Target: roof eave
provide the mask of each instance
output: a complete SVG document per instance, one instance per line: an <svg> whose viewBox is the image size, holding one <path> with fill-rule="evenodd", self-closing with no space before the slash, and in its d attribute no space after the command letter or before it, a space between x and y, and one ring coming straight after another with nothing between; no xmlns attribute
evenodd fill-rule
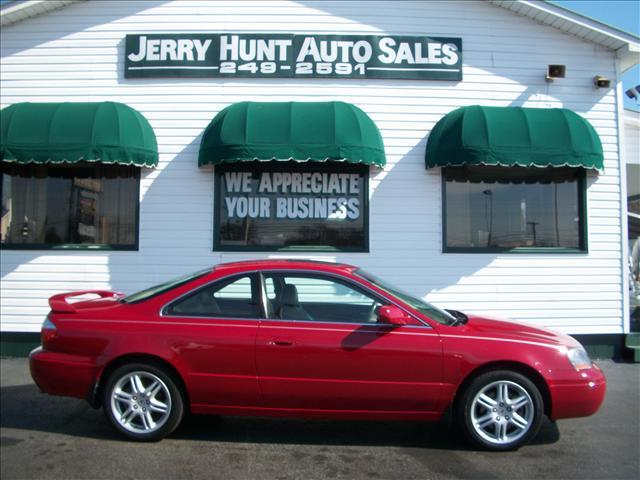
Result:
<svg viewBox="0 0 640 480"><path fill-rule="evenodd" d="M640 37L608 25L562 7L540 0L491 0L492 4L509 10L518 15L527 17L537 22L560 30L589 42L597 44L603 47L616 52L621 61L621 68L623 72L640 62Z"/></svg>
<svg viewBox="0 0 640 480"><path fill-rule="evenodd" d="M631 68L640 63L640 46L637 44L627 44L616 51L618 57L620 61L620 68L621 72L624 72Z"/></svg>
<svg viewBox="0 0 640 480"><path fill-rule="evenodd" d="M4 27L10 25L20 22L29 18L35 17L85 0L23 0L21 1L15 1L6 3L0 10L0 26Z"/></svg>

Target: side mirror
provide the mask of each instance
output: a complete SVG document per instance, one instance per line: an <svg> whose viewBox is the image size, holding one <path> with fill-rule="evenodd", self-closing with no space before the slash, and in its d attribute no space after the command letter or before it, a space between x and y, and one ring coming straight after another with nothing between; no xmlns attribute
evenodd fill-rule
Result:
<svg viewBox="0 0 640 480"><path fill-rule="evenodd" d="M378 310L378 314L377 319L378 323L387 324L398 326L407 325L408 323L408 316L403 310L398 307L394 305L389 305L385 306L381 306Z"/></svg>

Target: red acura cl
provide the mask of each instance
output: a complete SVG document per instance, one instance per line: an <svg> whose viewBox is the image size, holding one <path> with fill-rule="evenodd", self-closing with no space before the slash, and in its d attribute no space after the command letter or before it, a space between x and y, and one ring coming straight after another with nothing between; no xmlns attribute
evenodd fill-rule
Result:
<svg viewBox="0 0 640 480"><path fill-rule="evenodd" d="M128 296L108 291L77 292L55 295L49 301L52 310L42 328L42 345L30 354L31 375L41 390L50 394L85 398L96 408L102 406L109 421L123 434L135 440L157 440L173 432L185 413L269 416L300 416L304 418L438 420L449 407L466 437L480 447L496 450L516 449L536 435L545 414L553 420L595 414L604 399L606 383L601 369L591 361L582 346L571 337L534 326L473 316L452 310L443 310L404 292L358 268L349 265L293 260L267 260L222 264ZM70 302L71 298L90 293L100 298Z"/></svg>

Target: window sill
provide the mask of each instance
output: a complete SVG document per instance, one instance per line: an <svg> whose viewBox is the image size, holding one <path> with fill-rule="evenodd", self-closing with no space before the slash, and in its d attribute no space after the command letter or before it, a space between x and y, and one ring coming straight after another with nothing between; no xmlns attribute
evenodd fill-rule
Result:
<svg viewBox="0 0 640 480"><path fill-rule="evenodd" d="M549 254L580 254L585 255L589 253L587 249L560 248L552 247L527 247L505 248L476 248L454 247L445 247L442 253L449 254L449 253L476 254Z"/></svg>
<svg viewBox="0 0 640 480"><path fill-rule="evenodd" d="M137 245L95 245L73 244L63 244L59 245L45 244L0 244L0 249L5 250L59 250L82 251L137 251L139 250Z"/></svg>
<svg viewBox="0 0 640 480"><path fill-rule="evenodd" d="M326 246L296 246L280 247L258 246L214 246L213 251L220 252L245 252L249 253L254 252L325 252L329 253L333 252L358 253L369 253L369 248L342 248Z"/></svg>

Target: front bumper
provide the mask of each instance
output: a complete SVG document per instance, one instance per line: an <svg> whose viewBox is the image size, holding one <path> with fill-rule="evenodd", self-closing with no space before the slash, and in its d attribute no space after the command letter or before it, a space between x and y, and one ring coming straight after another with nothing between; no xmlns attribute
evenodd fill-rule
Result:
<svg viewBox="0 0 640 480"><path fill-rule="evenodd" d="M565 380L556 380L549 385L552 402L551 420L564 418L568 418L590 416L597 412L604 400L606 389L606 379L601 369L594 363L592 368L576 372L572 377Z"/></svg>
<svg viewBox="0 0 640 480"><path fill-rule="evenodd" d="M96 379L98 370L90 358L74 355L44 351L41 346L31 352L29 356L29 362L31 375L35 383L43 392L53 395L69 396L85 399L89 394Z"/></svg>

